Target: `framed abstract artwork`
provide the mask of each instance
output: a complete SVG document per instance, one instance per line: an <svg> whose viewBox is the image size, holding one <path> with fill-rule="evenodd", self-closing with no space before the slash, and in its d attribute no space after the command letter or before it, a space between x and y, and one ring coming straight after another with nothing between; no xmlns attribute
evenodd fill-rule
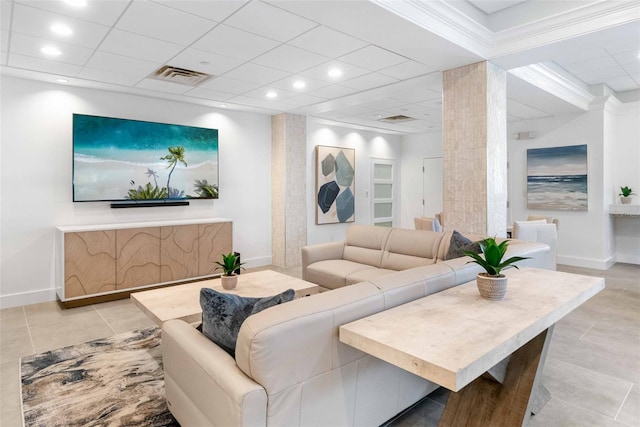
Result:
<svg viewBox="0 0 640 427"><path fill-rule="evenodd" d="M587 145L579 145L531 149L527 149L527 205L529 209L560 210L583 211L588 210L588 188Z"/></svg>
<svg viewBox="0 0 640 427"><path fill-rule="evenodd" d="M355 149L317 145L316 150L316 224L346 223L355 221Z"/></svg>

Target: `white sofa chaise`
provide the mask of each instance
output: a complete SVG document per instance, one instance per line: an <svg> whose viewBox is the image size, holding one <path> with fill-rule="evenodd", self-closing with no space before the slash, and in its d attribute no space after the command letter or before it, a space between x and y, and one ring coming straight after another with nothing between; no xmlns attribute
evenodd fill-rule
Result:
<svg viewBox="0 0 640 427"><path fill-rule="evenodd" d="M374 426L383 423L436 389L437 385L339 342L338 326L471 280L481 268L475 264L467 264L467 257L436 262L438 252L445 249L435 235L419 242L402 238L407 230L401 230L392 238L398 229L380 231L379 227L357 226L356 234L349 231L348 244L342 243L342 251L337 244L322 245L317 251L327 255L333 253L338 266L353 280L356 273L371 274L370 279L347 286L338 286L338 276L329 275L324 283L336 289L276 306L251 316L242 325L237 341L235 359L187 323L176 319L164 323L162 345L167 400L171 411L183 426ZM544 268L540 260L550 247L540 243L520 243L509 246L510 254L532 257L519 264ZM361 270L354 270L357 260L368 262L375 259L380 268L366 264ZM320 256L311 248L307 248L307 259L317 263ZM375 269L380 270L378 276L368 272ZM347 260L338 255L347 254Z"/></svg>

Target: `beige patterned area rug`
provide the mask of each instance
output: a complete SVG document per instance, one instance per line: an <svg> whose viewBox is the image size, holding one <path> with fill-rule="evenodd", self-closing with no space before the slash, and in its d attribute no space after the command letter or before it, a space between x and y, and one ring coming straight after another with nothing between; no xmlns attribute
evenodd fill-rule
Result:
<svg viewBox="0 0 640 427"><path fill-rule="evenodd" d="M21 359L22 408L25 427L40 426L179 426L168 410L164 395L164 382L160 343L160 330L154 327L120 334L110 337L25 357Z"/></svg>

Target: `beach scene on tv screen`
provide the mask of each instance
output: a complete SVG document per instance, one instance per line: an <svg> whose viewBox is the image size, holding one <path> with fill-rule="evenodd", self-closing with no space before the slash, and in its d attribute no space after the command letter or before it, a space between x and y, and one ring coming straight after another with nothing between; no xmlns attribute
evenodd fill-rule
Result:
<svg viewBox="0 0 640 427"><path fill-rule="evenodd" d="M218 198L218 130L214 129L103 117L73 114L73 180L75 201L103 201L212 198Z"/></svg>

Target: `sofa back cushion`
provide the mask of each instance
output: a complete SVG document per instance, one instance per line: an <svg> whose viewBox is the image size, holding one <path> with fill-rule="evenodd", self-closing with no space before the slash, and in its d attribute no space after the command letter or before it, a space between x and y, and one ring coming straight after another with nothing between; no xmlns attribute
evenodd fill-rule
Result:
<svg viewBox="0 0 640 427"><path fill-rule="evenodd" d="M368 225L360 225L354 224L349 227L345 240L345 245L343 255L344 260L360 263L376 267L380 267L382 258L383 250L389 235L392 229L391 228Z"/></svg>
<svg viewBox="0 0 640 427"><path fill-rule="evenodd" d="M444 233L424 230L411 230L407 229L393 228L387 240L382 258L381 267L386 269L395 270L403 270L435 263L437 258L439 246Z"/></svg>

